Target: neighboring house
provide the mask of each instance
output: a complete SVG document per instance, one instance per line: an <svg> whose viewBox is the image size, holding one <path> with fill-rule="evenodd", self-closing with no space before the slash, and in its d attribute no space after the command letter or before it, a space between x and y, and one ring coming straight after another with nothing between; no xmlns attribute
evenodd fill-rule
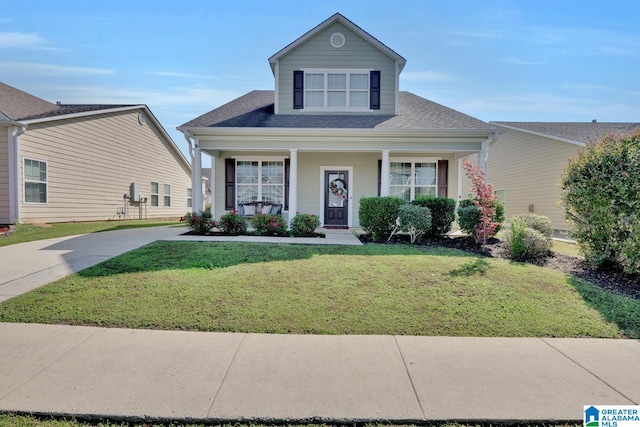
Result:
<svg viewBox="0 0 640 427"><path fill-rule="evenodd" d="M615 133L628 132L640 126L640 123L602 123L593 121L580 123L556 122L490 122L506 130L497 141L491 145L487 162L487 178L494 188L495 193L504 201L506 217L517 214L533 213L549 217L555 230L567 231L569 226L565 219L565 210L559 202L561 193L560 178L569 158L574 156L591 142L598 142L607 132ZM470 182L465 180L463 185L465 189L470 187Z"/></svg>
<svg viewBox="0 0 640 427"><path fill-rule="evenodd" d="M340 14L335 14L269 58L276 89L253 91L179 127L190 145L193 156L194 182L201 179L201 155L203 151L212 156L212 207L215 217L251 201L283 205L285 218L289 221L299 212L319 215L323 226L354 227L359 225L358 214L360 197L394 195L410 201L418 196L430 194L458 198L460 194L461 160L466 156L483 153L500 132L500 128L407 92L399 91L399 76L406 62L404 58Z"/></svg>
<svg viewBox="0 0 640 427"><path fill-rule="evenodd" d="M212 185L211 168L202 168L202 175L204 183L204 191L203 195L204 199L203 200L205 208L211 205L212 199Z"/></svg>
<svg viewBox="0 0 640 427"><path fill-rule="evenodd" d="M144 105L73 105L53 104L0 82L0 224L17 222L44 223L101 220L124 218L141 218L178 217L191 209L191 169L188 162L148 108Z"/></svg>

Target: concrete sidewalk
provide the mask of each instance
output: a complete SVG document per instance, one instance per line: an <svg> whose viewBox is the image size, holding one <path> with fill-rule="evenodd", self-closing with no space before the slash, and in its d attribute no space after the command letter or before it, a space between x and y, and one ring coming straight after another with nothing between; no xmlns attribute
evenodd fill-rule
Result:
<svg viewBox="0 0 640 427"><path fill-rule="evenodd" d="M246 236L183 236L187 228L172 226L137 228L80 235L43 240L0 247L0 259L2 263L2 275L0 279L0 302L8 299L99 263L108 259L158 240L215 241L259 242L270 243L316 244L361 245L359 240L350 230L327 230L326 238L305 238Z"/></svg>
<svg viewBox="0 0 640 427"><path fill-rule="evenodd" d="M390 421L407 423L443 420L505 422L581 421L583 405L604 404L640 405L640 341L632 340L375 336L272 335L113 329L48 325L0 323L0 411L130 420L229 422L242 421L290 422L324 421L329 422ZM0 281L0 301L19 294L138 247L159 240L257 241L314 244L361 244L350 231L329 231L325 239L181 236L185 228L155 227L92 234L0 247L4 273Z"/></svg>
<svg viewBox="0 0 640 427"><path fill-rule="evenodd" d="M328 421L333 422L388 421L408 423L447 420L479 422L517 422L582 421L583 405L600 404L634 405L640 403L640 344L639 340L369 336L276 335L135 330L5 323L0 325L0 411L131 420L222 422L249 421L288 422Z"/></svg>

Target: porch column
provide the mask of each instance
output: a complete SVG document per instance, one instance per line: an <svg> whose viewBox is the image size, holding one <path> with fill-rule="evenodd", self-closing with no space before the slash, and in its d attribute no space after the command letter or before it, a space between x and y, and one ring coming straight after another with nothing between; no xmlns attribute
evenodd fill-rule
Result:
<svg viewBox="0 0 640 427"><path fill-rule="evenodd" d="M380 195L385 197L390 195L390 150L382 150L381 173L381 182Z"/></svg>
<svg viewBox="0 0 640 427"><path fill-rule="evenodd" d="M297 210L297 171L298 167L297 162L297 149L290 149L290 159L289 182L289 211L288 222L290 223L292 219L296 216Z"/></svg>
<svg viewBox="0 0 640 427"><path fill-rule="evenodd" d="M195 213L203 210L203 187L202 183L201 150L199 146L199 143L196 139L195 143L193 159L193 171L192 194L193 200L192 207L192 212Z"/></svg>
<svg viewBox="0 0 640 427"><path fill-rule="evenodd" d="M20 176L20 137L26 130L26 126L14 126L8 128L8 161L9 183L9 216L8 221L11 223L21 223L21 206L23 186Z"/></svg>

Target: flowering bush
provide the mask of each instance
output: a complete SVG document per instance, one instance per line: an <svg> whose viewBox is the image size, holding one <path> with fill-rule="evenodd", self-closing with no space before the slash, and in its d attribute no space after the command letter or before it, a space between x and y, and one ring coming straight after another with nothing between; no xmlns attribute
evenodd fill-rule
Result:
<svg viewBox="0 0 640 427"><path fill-rule="evenodd" d="M217 225L220 230L224 233L233 234L242 234L246 233L247 224L245 218L238 214L236 210L231 210L233 211L228 212L221 216L219 221Z"/></svg>
<svg viewBox="0 0 640 427"><path fill-rule="evenodd" d="M315 236L315 229L319 227L320 222L316 215L310 214L298 214L291 220L291 230L294 236L298 237L311 236Z"/></svg>
<svg viewBox="0 0 640 427"><path fill-rule="evenodd" d="M286 235L287 228L281 215L275 215L258 213L252 217L251 222L252 227L255 228L257 234L271 236L273 235L282 236Z"/></svg>
<svg viewBox="0 0 640 427"><path fill-rule="evenodd" d="M211 213L206 211L202 211L195 213L187 213L185 216L180 218L180 222L185 222L189 226L190 230L193 234L199 235L203 235L211 231L212 228L216 226L215 221L212 220Z"/></svg>

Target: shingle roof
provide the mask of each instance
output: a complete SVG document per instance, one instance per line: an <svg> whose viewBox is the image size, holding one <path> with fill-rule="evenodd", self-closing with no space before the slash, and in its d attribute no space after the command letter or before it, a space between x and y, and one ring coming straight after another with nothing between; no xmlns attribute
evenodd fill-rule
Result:
<svg viewBox="0 0 640 427"><path fill-rule="evenodd" d="M35 119L87 112L104 110L134 106L132 105L94 104L54 104L20 90L12 87L0 82L0 119L3 115L13 121Z"/></svg>
<svg viewBox="0 0 640 427"><path fill-rule="evenodd" d="M629 132L640 127L640 123L622 123L600 122L510 122L494 121L493 123L545 135L585 143L595 142L601 139L607 133L614 133Z"/></svg>
<svg viewBox="0 0 640 427"><path fill-rule="evenodd" d="M274 90L261 90L251 92L180 126L179 129L202 127L265 128L343 128L364 129L370 128L381 129L419 129L428 130L473 129L499 129L490 124L423 98L409 92L400 92L398 115L372 115L304 114L294 115L274 114Z"/></svg>
<svg viewBox="0 0 640 427"><path fill-rule="evenodd" d="M12 120L17 120L36 115L39 115L56 110L59 107L56 105L0 82L0 112L8 118Z"/></svg>

